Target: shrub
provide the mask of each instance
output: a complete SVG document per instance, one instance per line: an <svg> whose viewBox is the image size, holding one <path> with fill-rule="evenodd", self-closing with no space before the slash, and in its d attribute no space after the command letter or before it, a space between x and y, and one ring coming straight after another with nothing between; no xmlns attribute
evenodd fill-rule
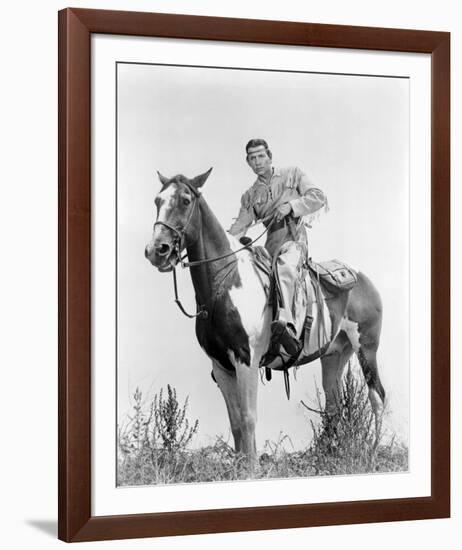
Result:
<svg viewBox="0 0 462 550"><path fill-rule="evenodd" d="M134 417L128 417L128 423L119 430L119 438L118 484L169 483L178 476L178 472L184 469L185 455L187 447L198 430L199 423L197 419L191 426L186 415L188 407L188 397L182 405L178 402L176 389L167 384L167 394L164 398L163 388L154 397L146 413L143 406L142 393L137 387L134 394Z"/></svg>
<svg viewBox="0 0 462 550"><path fill-rule="evenodd" d="M327 475L361 473L375 471L376 452L382 433L375 431L375 418L368 397L368 391L366 383L357 378L349 364L340 388L335 413L329 413L322 408L319 390L317 397L319 409L315 410L302 403L307 409L319 415L321 421L317 424L310 420L313 433L312 442L307 452L311 459L316 475Z"/></svg>
<svg viewBox="0 0 462 550"><path fill-rule="evenodd" d="M169 453L185 450L187 446L198 429L198 419L191 428L186 415L188 404L188 396L183 406L178 403L176 390L167 384L167 397L163 399L163 390L161 389L160 394L155 396L151 409L154 417L154 422L153 437L156 437L161 441L163 449Z"/></svg>

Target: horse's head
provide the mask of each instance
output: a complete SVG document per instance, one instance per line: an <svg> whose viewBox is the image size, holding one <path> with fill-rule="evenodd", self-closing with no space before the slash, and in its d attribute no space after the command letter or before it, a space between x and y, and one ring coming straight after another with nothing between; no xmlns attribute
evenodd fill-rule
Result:
<svg viewBox="0 0 462 550"><path fill-rule="evenodd" d="M196 238L198 229L195 224L194 214L198 206L197 204L200 199L200 194L199 190L210 174L212 168L206 172L190 180L181 174L169 179L158 173L162 188L154 200L157 210L157 218L153 228L152 239L145 249L145 256L151 263L161 271L169 271L179 260L179 256L189 242L193 242Z"/></svg>

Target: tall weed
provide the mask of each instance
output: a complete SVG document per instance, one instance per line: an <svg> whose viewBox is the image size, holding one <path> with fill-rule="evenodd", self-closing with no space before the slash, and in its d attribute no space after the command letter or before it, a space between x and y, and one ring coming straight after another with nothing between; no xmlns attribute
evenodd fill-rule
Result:
<svg viewBox="0 0 462 550"><path fill-rule="evenodd" d="M301 477L326 475L359 474L382 472L405 471L408 466L408 449L391 437L388 444L384 444L380 426L377 434L375 421L368 398L367 386L349 364L340 388L336 413L328 414L323 405L320 391L316 394L317 408L311 408L302 401L302 405L311 413L307 421L307 433L312 432L311 442L306 449L295 451L289 436L281 432L277 441L266 441L258 461L258 466L251 476L257 479ZM217 436L214 444L191 450L189 445L199 430L198 420L190 422L187 416L188 398L181 404L178 400L176 389L168 385L165 392L162 388L149 404L144 402L141 391L137 388L133 396L133 413L119 429L118 448L118 472L117 479L119 485L134 485L226 481L250 478L245 457L235 451L223 437Z"/></svg>

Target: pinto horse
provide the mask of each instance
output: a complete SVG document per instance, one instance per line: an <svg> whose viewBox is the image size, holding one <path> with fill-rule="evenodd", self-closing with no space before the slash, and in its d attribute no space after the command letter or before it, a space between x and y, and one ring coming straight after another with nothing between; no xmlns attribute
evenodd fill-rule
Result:
<svg viewBox="0 0 462 550"><path fill-rule="evenodd" d="M171 271L180 260L182 252L186 249L198 311L196 318L196 335L199 343L213 363L213 377L222 392L227 408L236 451L244 453L254 466L257 455L255 433L257 418L257 400L258 376L261 360L269 345L272 314L261 276L255 268L251 252L225 231L199 191L210 174L211 170L192 179L179 175L170 179L158 174L163 187L156 197L157 216L151 240L145 249L145 257L162 272ZM330 345L321 357L323 387L326 399L326 411L334 412L338 402L339 389L344 368L352 353L356 353L369 389L369 397L376 419L376 426L382 415L385 393L379 377L376 356L380 336L382 313L380 296L368 278L359 271L357 284L352 290L328 301L329 314L332 320Z"/></svg>

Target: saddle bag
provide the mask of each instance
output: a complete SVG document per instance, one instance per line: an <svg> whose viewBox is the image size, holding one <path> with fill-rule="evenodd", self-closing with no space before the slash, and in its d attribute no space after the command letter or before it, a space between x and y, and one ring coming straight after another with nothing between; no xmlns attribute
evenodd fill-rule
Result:
<svg viewBox="0 0 462 550"><path fill-rule="evenodd" d="M357 274L350 266L336 259L319 263L313 262L310 258L308 265L312 275L322 283L330 290L345 291L351 290L356 284L358 279Z"/></svg>

